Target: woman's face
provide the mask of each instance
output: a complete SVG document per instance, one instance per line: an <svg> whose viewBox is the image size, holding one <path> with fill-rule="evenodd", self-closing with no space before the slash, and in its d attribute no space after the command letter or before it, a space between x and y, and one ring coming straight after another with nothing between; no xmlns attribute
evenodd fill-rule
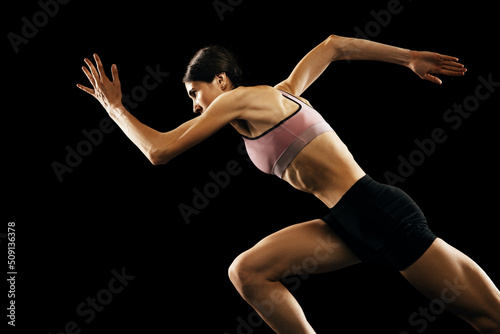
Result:
<svg viewBox="0 0 500 334"><path fill-rule="evenodd" d="M214 80L210 83L200 81L186 82L185 85L188 94L193 101L193 112L201 115L210 105L216 98L229 89L231 85L224 72L222 74L215 76Z"/></svg>
<svg viewBox="0 0 500 334"><path fill-rule="evenodd" d="M193 82L189 82L185 83L186 89L190 97L193 101L193 112L201 115L210 105L216 98L224 92L220 87L215 81L211 83L199 82L200 81Z"/></svg>

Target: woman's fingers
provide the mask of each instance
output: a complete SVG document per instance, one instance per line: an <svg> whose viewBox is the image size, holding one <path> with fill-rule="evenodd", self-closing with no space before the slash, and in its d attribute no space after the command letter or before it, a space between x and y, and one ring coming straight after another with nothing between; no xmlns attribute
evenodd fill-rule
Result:
<svg viewBox="0 0 500 334"><path fill-rule="evenodd" d="M464 65L456 62L454 61L443 61L443 65L457 68L464 68Z"/></svg>
<svg viewBox="0 0 500 334"><path fill-rule="evenodd" d="M445 71L453 73L457 75L461 75L465 73L467 70L464 68L459 68L451 66L442 66L441 68Z"/></svg>
<svg viewBox="0 0 500 334"><path fill-rule="evenodd" d="M458 62L458 58L450 56L445 55L441 55L441 62L439 66L439 70L436 73L445 75L450 76L463 76L467 70L466 69L463 64L459 63Z"/></svg>
<svg viewBox="0 0 500 334"><path fill-rule="evenodd" d="M98 55L95 52L94 57L95 61L96 61L98 73L99 73L99 76L102 81L107 80L108 80L107 76L106 75L101 61Z"/></svg>
<svg viewBox="0 0 500 334"><path fill-rule="evenodd" d="M82 69L90 82L92 86L92 88L77 84L78 88L93 96L107 109L111 106L120 105L122 97L118 72L116 65L113 65L111 69L113 82L110 81L106 75L101 61L98 55L94 53L95 64L87 58L84 60L87 66L83 66Z"/></svg>
<svg viewBox="0 0 500 334"><path fill-rule="evenodd" d="M427 73L424 77L424 79L434 83L437 84L441 85L442 83L442 82L438 77L434 76L429 73Z"/></svg>
<svg viewBox="0 0 500 334"><path fill-rule="evenodd" d="M95 89L95 78L93 76L85 66L82 66L82 69L85 74L90 82Z"/></svg>
<svg viewBox="0 0 500 334"><path fill-rule="evenodd" d="M466 71L458 71L454 70L442 69L440 73L448 76L464 76Z"/></svg>
<svg viewBox="0 0 500 334"><path fill-rule="evenodd" d="M84 66L82 66L82 69L94 89L84 86L80 84L77 84L77 87L93 96L95 95L95 88L96 86L95 79L91 72ZM86 64L87 63L87 59L85 59Z"/></svg>
<svg viewBox="0 0 500 334"><path fill-rule="evenodd" d="M431 52L414 52L411 66L412 70L423 79L430 81L437 84L441 84L443 82L439 78L433 75L463 76L467 71L463 64L458 63L458 58L446 55L443 55Z"/></svg>
<svg viewBox="0 0 500 334"><path fill-rule="evenodd" d="M85 58L85 62L89 68L90 72L87 68L83 67L83 69L87 77L92 84L94 88L96 88L96 84L101 83L105 81L109 81L105 73L105 71L101 61L98 55L94 53L94 57L97 67L97 69L94 65L88 58ZM115 82L115 77L119 85L118 71L115 64L112 67L112 74L113 82Z"/></svg>
<svg viewBox="0 0 500 334"><path fill-rule="evenodd" d="M85 62L89 68L90 70L91 75L93 78L94 83L94 87L95 89L95 85L102 81L99 75L97 70L92 62L87 58L85 58ZM87 72L86 73L87 75Z"/></svg>
<svg viewBox="0 0 500 334"><path fill-rule="evenodd" d="M455 62L445 61L441 66L441 73L445 75L454 76L463 76L466 72L467 71L464 65Z"/></svg>
<svg viewBox="0 0 500 334"><path fill-rule="evenodd" d="M109 106L118 105L121 101L121 94L120 83L116 66L117 65L113 65L111 70L112 72L113 83L108 79L106 75L101 61L97 54L94 53L95 65L86 57L84 60L87 66L83 66L82 69L90 82L93 88L87 87L77 83L78 88L91 95L95 98L102 104L104 108L108 109Z"/></svg>
<svg viewBox="0 0 500 334"><path fill-rule="evenodd" d="M113 64L112 67L112 76L113 84L115 84L120 90L121 84L119 78L118 72L116 64Z"/></svg>
<svg viewBox="0 0 500 334"><path fill-rule="evenodd" d="M77 84L77 87L80 89L93 96L95 95L95 93L94 89L89 88L84 86L80 84Z"/></svg>
<svg viewBox="0 0 500 334"><path fill-rule="evenodd" d="M460 76L465 74L466 70L466 69L463 64L459 63L458 62L458 58L449 56L442 56L442 60L441 69L442 74L454 76Z"/></svg>
<svg viewBox="0 0 500 334"><path fill-rule="evenodd" d="M442 59L445 61L457 62L459 60L458 58L446 55L441 55Z"/></svg>

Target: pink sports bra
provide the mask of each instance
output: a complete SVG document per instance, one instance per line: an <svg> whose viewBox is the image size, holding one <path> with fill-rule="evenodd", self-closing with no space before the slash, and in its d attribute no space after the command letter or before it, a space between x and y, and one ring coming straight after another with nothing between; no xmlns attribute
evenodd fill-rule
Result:
<svg viewBox="0 0 500 334"><path fill-rule="evenodd" d="M333 130L330 126L317 111L293 95L281 91L281 95L298 104L298 110L268 130L256 137L252 137L243 136L248 154L254 164L262 171L269 174L273 174L281 178L284 172L289 165L305 146L322 133Z"/></svg>

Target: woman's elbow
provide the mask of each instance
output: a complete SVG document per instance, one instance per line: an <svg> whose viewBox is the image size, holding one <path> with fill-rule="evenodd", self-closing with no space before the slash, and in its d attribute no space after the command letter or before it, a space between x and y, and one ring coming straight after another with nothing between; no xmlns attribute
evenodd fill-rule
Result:
<svg viewBox="0 0 500 334"><path fill-rule="evenodd" d="M341 60L345 59L348 52L349 52L348 47L351 39L344 37L332 34L325 40L325 44L331 52L331 61Z"/></svg>
<svg viewBox="0 0 500 334"><path fill-rule="evenodd" d="M337 35L332 34L331 35L330 34L326 40L327 42L331 42L336 41L334 40L342 37Z"/></svg>
<svg viewBox="0 0 500 334"><path fill-rule="evenodd" d="M162 165L167 163L168 161L165 160L160 158L154 157L148 157L148 158L152 164L152 165L157 166Z"/></svg>
<svg viewBox="0 0 500 334"><path fill-rule="evenodd" d="M171 159L172 158L168 153L166 150L153 150L147 154L147 157L151 163L155 166L162 165L168 163Z"/></svg>

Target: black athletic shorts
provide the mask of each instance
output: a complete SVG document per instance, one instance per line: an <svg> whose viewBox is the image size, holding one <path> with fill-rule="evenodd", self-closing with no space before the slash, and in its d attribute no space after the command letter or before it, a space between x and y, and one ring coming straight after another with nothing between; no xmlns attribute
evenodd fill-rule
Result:
<svg viewBox="0 0 500 334"><path fill-rule="evenodd" d="M428 227L426 218L415 202L404 192L398 188L376 182L370 176L366 175L353 185L323 219L362 261L383 264L401 271L405 269L421 257L437 237L433 233Z"/></svg>

